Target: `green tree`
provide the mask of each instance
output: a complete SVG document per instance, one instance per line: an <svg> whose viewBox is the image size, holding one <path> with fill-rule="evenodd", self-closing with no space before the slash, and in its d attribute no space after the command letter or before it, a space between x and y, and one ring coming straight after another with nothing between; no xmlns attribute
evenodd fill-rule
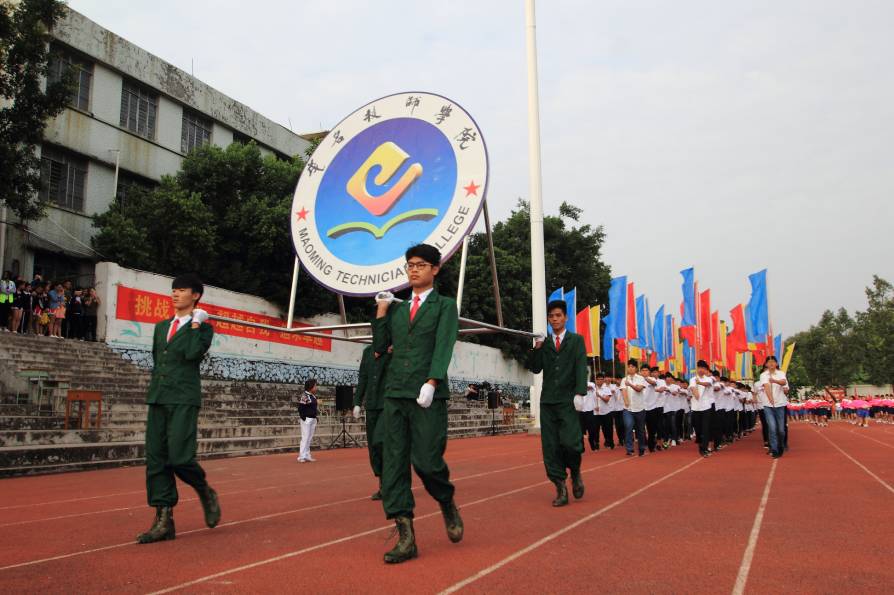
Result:
<svg viewBox="0 0 894 595"><path fill-rule="evenodd" d="M49 70L49 52L50 32L66 9L63 3L57 0L23 0L16 4L0 2L0 104L4 105L0 110L0 184L0 200L22 219L37 219L44 215L46 207L37 197L40 181L39 161L35 148L41 143L48 120L61 112L69 99L71 76L43 86Z"/></svg>
<svg viewBox="0 0 894 595"><path fill-rule="evenodd" d="M801 384L818 389L825 386L846 386L856 378L859 370L859 364L854 352L854 321L844 308L835 313L828 310L823 313L819 322L805 331L788 338L787 343L796 342L793 358L792 367Z"/></svg>
<svg viewBox="0 0 894 595"><path fill-rule="evenodd" d="M872 286L865 289L868 302L867 311L856 313L855 337L854 348L861 364L861 368L867 382L877 385L894 383L894 288L891 283L875 275Z"/></svg>

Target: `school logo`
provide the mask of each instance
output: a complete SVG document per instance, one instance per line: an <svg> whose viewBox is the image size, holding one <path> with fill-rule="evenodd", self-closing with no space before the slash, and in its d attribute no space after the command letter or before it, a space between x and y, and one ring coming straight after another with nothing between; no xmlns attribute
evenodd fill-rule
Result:
<svg viewBox="0 0 894 595"><path fill-rule="evenodd" d="M307 162L294 194L291 216L291 231L296 252L307 273L328 289L345 295L368 296L384 290L394 291L408 286L403 252L411 245L424 242L438 247L445 260L454 253L474 225L484 202L488 172L487 152L480 130L467 112L453 101L430 93L409 92L381 98L357 110L333 128Z"/></svg>

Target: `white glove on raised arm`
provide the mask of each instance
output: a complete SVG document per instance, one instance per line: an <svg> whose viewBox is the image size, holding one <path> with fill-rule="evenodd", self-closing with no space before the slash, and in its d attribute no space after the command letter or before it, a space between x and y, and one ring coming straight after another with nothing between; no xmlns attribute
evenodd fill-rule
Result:
<svg viewBox="0 0 894 595"><path fill-rule="evenodd" d="M199 324L201 324L207 321L209 316L205 310L199 309L194 309L192 313L192 322Z"/></svg>
<svg viewBox="0 0 894 595"><path fill-rule="evenodd" d="M352 415L354 419L359 419L361 414L361 410L360 406L354 406L353 408Z"/></svg>
<svg viewBox="0 0 894 595"><path fill-rule="evenodd" d="M391 292L383 291L376 294L375 299L377 303L383 302L387 302L389 303L394 301L394 296Z"/></svg>
<svg viewBox="0 0 894 595"><path fill-rule="evenodd" d="M421 407L426 408L430 407L433 401L435 391L435 387L427 382L422 385L420 389L419 397L417 398L417 402Z"/></svg>
<svg viewBox="0 0 894 595"><path fill-rule="evenodd" d="M575 395L573 399L574 406L575 410L579 412L583 411L583 397L579 395Z"/></svg>

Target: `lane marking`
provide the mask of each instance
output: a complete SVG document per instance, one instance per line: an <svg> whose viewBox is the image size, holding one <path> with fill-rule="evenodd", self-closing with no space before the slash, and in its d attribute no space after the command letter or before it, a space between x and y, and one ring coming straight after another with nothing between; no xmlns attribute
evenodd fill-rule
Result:
<svg viewBox="0 0 894 595"><path fill-rule="evenodd" d="M774 459L772 463L771 467L754 521L749 538L732 592L733 595L741 595L744 593L754 554L758 540L773 480L777 469L778 459Z"/></svg>
<svg viewBox="0 0 894 595"><path fill-rule="evenodd" d="M351 503L369 500L369 495L365 496L273 513L260 516L222 523L217 527L228 527L251 522L255 522L283 516ZM68 553L14 564L0 567L1 571L39 564L128 546L137 545L133 540L128 542ZM455 482L516 470L525 467L542 464L542 460L537 462L489 471L467 476L460 477L453 480ZM212 530L206 527L201 527L193 530L178 532L178 536ZM424 487L420 485L411 488L415 491Z"/></svg>
<svg viewBox="0 0 894 595"><path fill-rule="evenodd" d="M333 540L252 563L233 568L150 593L149 595L161 595L233 574L280 561L342 543L394 528L392 523L384 526L339 538ZM459 506L461 510L469 507L552 483L551 481L546 480L463 504ZM614 462L581 471L584 473L627 462L633 459L621 459ZM414 522L441 515L440 510L428 514L416 517Z"/></svg>
<svg viewBox="0 0 894 595"><path fill-rule="evenodd" d="M894 445L889 444L876 439L864 434L857 432L854 428L849 432L852 434L875 442L881 445L885 446L889 448L894 448Z"/></svg>
<svg viewBox="0 0 894 595"><path fill-rule="evenodd" d="M846 452L820 432L813 430L846 457L863 470L890 492L894 495L894 488Z"/></svg>

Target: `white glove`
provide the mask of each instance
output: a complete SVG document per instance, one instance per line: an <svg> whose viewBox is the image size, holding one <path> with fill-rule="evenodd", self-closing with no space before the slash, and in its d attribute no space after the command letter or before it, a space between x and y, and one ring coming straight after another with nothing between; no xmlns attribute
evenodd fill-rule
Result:
<svg viewBox="0 0 894 595"><path fill-rule="evenodd" d="M435 391L435 387L427 382L422 385L420 389L419 397L417 398L417 402L421 407L426 408L430 407L433 401Z"/></svg>
<svg viewBox="0 0 894 595"><path fill-rule="evenodd" d="M361 414L361 410L360 406L354 406L353 408L352 415L354 419L359 419Z"/></svg>
<svg viewBox="0 0 894 595"><path fill-rule="evenodd" d="M579 412L583 411L583 397L579 395L575 395L573 401L575 410Z"/></svg>
<svg viewBox="0 0 894 595"><path fill-rule="evenodd" d="M199 309L194 309L192 315L192 322L197 324L201 324L207 321L209 316L205 310Z"/></svg>
<svg viewBox="0 0 894 595"><path fill-rule="evenodd" d="M545 334L541 333L537 333L534 337L535 344L537 342L541 343L545 342L546 336Z"/></svg>
<svg viewBox="0 0 894 595"><path fill-rule="evenodd" d="M385 302L391 303L390 302L394 301L394 296L391 292L383 291L376 294L375 299L376 303Z"/></svg>

